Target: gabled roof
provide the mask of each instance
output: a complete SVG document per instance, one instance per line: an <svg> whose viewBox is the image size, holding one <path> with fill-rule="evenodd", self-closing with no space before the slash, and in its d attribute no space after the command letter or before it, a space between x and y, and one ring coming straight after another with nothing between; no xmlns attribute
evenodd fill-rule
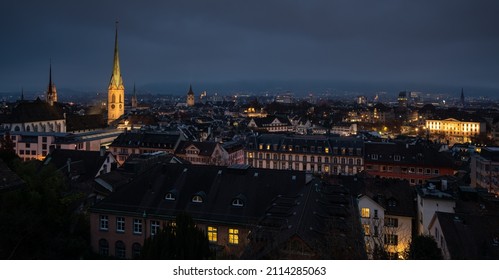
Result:
<svg viewBox="0 0 499 280"><path fill-rule="evenodd" d="M118 136L113 142L110 146L113 147L145 147L167 149L174 149L176 144L180 137L180 133L162 133L142 132L137 133L123 133Z"/></svg>
<svg viewBox="0 0 499 280"><path fill-rule="evenodd" d="M38 98L34 101L28 102L29 101L20 102L13 110L11 114L7 117L6 121L13 123L23 123L40 121L63 120L64 116L62 109L57 105L51 106L47 103Z"/></svg>
<svg viewBox="0 0 499 280"><path fill-rule="evenodd" d="M67 114L67 131L75 131L84 130L101 129L107 127L104 117L100 114L90 115L83 115Z"/></svg>
<svg viewBox="0 0 499 280"><path fill-rule="evenodd" d="M12 171L2 159L0 159L0 192L10 190L17 188L22 187L25 183L17 174Z"/></svg>
<svg viewBox="0 0 499 280"><path fill-rule="evenodd" d="M280 122L282 125L286 125L290 126L291 125L290 121L286 118L281 117L277 116L266 116L268 117L260 118L254 118L252 119L259 128L270 126L270 124L276 121Z"/></svg>
<svg viewBox="0 0 499 280"><path fill-rule="evenodd" d="M432 220L432 224L438 220L448 249L452 259L499 259L499 217L493 216L476 215L436 212Z"/></svg>
<svg viewBox="0 0 499 280"><path fill-rule="evenodd" d="M91 179L97 176L100 169L106 162L107 157L113 155L106 151L102 157L100 151L64 150L66 149L55 149L45 158L44 163L46 165L52 164L56 168L67 174L68 166L69 163L71 172L70 176L79 175L79 180L85 181L83 180Z"/></svg>
<svg viewBox="0 0 499 280"><path fill-rule="evenodd" d="M339 179L339 183L350 189L353 194L358 196L363 195L367 196L385 209L387 215L414 217L416 216L415 209L414 200L416 197L416 189L404 180L382 178L366 177L360 175L356 176L344 176Z"/></svg>
<svg viewBox="0 0 499 280"><path fill-rule="evenodd" d="M199 155L202 156L211 156L214 152L217 146L221 145L220 144L216 142L208 142L188 141L180 141L175 151L175 154L185 154L187 149L192 146L199 150Z"/></svg>
<svg viewBox="0 0 499 280"><path fill-rule="evenodd" d="M132 181L94 207L93 211L118 211L141 215L145 210L148 215L167 217L175 217L177 213L185 211L198 220L217 221L222 223L250 225L257 221L265 212L273 199L279 195L295 195L305 186L305 173L294 171L228 167L176 164L156 164L150 169L140 174ZM235 207L231 205L234 198L241 197L242 194L246 199L243 207ZM203 203L192 203L192 197L201 192L206 193ZM178 195L174 200L165 200L165 195L175 189Z"/></svg>
<svg viewBox="0 0 499 280"><path fill-rule="evenodd" d="M395 142L365 142L365 157L367 161L383 163L394 163L412 165L421 165L437 167L447 167L451 168L454 166L452 157L451 157L446 153L440 152L431 145L423 142L409 143L401 141ZM377 159L373 159L372 155L377 155ZM401 157L395 160L395 156Z"/></svg>

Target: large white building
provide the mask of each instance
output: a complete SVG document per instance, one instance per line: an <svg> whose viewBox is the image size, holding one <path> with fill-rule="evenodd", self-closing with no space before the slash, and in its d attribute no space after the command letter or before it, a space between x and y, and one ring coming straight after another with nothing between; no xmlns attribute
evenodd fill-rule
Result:
<svg viewBox="0 0 499 280"><path fill-rule="evenodd" d="M436 119L428 119L425 126L429 133L432 138L436 138L441 137L444 139L448 140L450 144L459 143L471 142L472 137L474 137L484 133L486 133L486 123L483 121L471 119L464 119L460 120L453 118L447 118L442 120Z"/></svg>
<svg viewBox="0 0 499 280"><path fill-rule="evenodd" d="M61 132L20 132L18 131L10 132L10 136L14 144L15 153L24 161L31 160L43 160L49 153L52 149L56 148L74 150L98 151L103 147L109 146L116 137L122 133L122 130L112 129L107 129L103 130L87 132L78 134L74 134Z"/></svg>

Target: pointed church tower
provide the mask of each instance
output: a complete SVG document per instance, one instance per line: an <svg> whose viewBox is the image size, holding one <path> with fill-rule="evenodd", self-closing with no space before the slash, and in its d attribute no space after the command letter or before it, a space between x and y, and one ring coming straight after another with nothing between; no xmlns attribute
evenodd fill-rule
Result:
<svg viewBox="0 0 499 280"><path fill-rule="evenodd" d="M46 102L50 104L52 107L54 102L57 102L57 93L55 85L52 81L51 68L51 64L50 62L49 71L49 81L48 88L46 94Z"/></svg>
<svg viewBox="0 0 499 280"><path fill-rule="evenodd" d="M134 84L133 91L133 95L131 99L131 107L133 108L137 108L138 104L138 102L136 94L136 90L135 83Z"/></svg>
<svg viewBox="0 0 499 280"><path fill-rule="evenodd" d="M461 106L464 107L465 105L464 91L462 87L460 101L461 102Z"/></svg>
<svg viewBox="0 0 499 280"><path fill-rule="evenodd" d="M122 78L120 70L118 48L118 22L116 22L115 42L114 53L113 71L108 88L108 124L112 122L120 117L124 114L124 87Z"/></svg>
<svg viewBox="0 0 499 280"><path fill-rule="evenodd" d="M187 94L187 106L191 107L194 106L195 102L195 98L194 93L192 90L192 85L190 85L190 88L188 93Z"/></svg>

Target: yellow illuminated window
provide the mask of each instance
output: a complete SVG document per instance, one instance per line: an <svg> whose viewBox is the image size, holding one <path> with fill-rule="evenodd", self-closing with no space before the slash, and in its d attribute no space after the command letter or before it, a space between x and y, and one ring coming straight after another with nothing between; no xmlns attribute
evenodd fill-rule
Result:
<svg viewBox="0 0 499 280"><path fill-rule="evenodd" d="M215 227L208 226L207 232L208 234L208 240L211 242L217 242L217 228Z"/></svg>
<svg viewBox="0 0 499 280"><path fill-rule="evenodd" d="M368 208L361 208L361 217L364 218L369 218L370 216L370 209Z"/></svg>
<svg viewBox="0 0 499 280"><path fill-rule="evenodd" d="M327 147L325 147L325 153L329 153L329 148Z"/></svg>
<svg viewBox="0 0 499 280"><path fill-rule="evenodd" d="M240 230L236 229L229 228L229 243L232 244L238 244L239 242L239 231Z"/></svg>
<svg viewBox="0 0 499 280"><path fill-rule="evenodd" d="M367 236L371 235L370 234L370 226L367 224L363 224L364 234Z"/></svg>

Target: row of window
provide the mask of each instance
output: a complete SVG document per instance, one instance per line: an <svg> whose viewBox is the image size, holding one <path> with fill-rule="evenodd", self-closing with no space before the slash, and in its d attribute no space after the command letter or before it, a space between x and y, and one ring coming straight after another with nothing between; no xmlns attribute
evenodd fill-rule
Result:
<svg viewBox="0 0 499 280"><path fill-rule="evenodd" d="M125 259L126 257L126 246L124 242L120 240L119 240L115 242L115 257L121 259ZM99 242L99 254L103 256L109 256L109 242L105 239L100 239ZM139 258L142 248L141 244L135 242L132 246L132 258L136 259Z"/></svg>
<svg viewBox="0 0 499 280"><path fill-rule="evenodd" d="M243 200L238 198L234 198L232 201L231 205L237 207L242 207L244 206L244 202ZM191 202L196 203L203 203L204 199L203 200L203 196L199 195L194 195L191 200ZM168 192L165 196L165 200L169 200L173 201L176 200L176 197L174 193L172 192Z"/></svg>
<svg viewBox="0 0 499 280"><path fill-rule="evenodd" d="M141 219L133 219L133 233L136 234L142 234L143 230L143 220ZM100 217L99 226L100 230L106 231L109 230L109 217L106 215L100 215ZM123 233L125 232L125 218L123 217L116 217L116 232ZM159 221L151 220L150 223L150 233L151 235L155 235L159 232L160 225Z"/></svg>
<svg viewBox="0 0 499 280"><path fill-rule="evenodd" d="M330 163L331 159L330 157L324 157L318 156L317 158L314 156L309 156L305 155L301 156L301 161L299 155L288 155L282 154L280 157L280 161L287 161L285 160L292 161L313 162L322 163L324 159L324 163ZM343 164L347 164L353 165L355 160L351 158L337 157L333 157L331 162L335 164L339 163ZM279 155L277 154L272 154L267 153L265 154L261 153L257 153L257 159L264 159L271 160L271 159L275 160L279 160ZM255 155L252 151L247 153L247 159L251 159L255 157ZM362 160L360 159L355 159L356 165L362 165Z"/></svg>
<svg viewBox="0 0 499 280"><path fill-rule="evenodd" d="M405 167L398 167L397 165L397 169L401 172L399 173L404 173L417 174L415 173L422 174L427 174L425 175L432 174L437 175L441 174L439 169L434 169L426 168ZM379 171L389 172L393 172L394 168L393 166L389 166L381 165L379 169ZM366 165L366 170L376 171L375 170L376 166L370 165Z"/></svg>
<svg viewBox="0 0 499 280"><path fill-rule="evenodd" d="M330 148L328 147L317 146L319 147L312 146L288 145L281 145L280 148L281 151L297 152L301 151L306 152L319 153L323 153L330 154ZM333 147L332 151L336 156L336 154L347 155L354 155L354 153L359 156L363 153L361 148L344 148ZM257 145L259 150L266 150L271 151L269 150L278 151L278 144L261 144ZM250 144L250 149L252 148L252 144Z"/></svg>
<svg viewBox="0 0 499 280"><path fill-rule="evenodd" d="M239 229L229 228L228 231L228 238L229 244L233 244L235 245L239 244ZM216 243L218 240L218 227L208 226L207 229L207 235L210 242ZM143 230L143 219L133 219L133 234L142 234ZM150 231L151 237L159 233L160 227L160 221L156 220L150 220ZM109 217L106 215L100 215L99 228L104 231L109 230ZM121 233L125 232L125 217L116 217L116 232ZM172 224L175 225L175 223Z"/></svg>

